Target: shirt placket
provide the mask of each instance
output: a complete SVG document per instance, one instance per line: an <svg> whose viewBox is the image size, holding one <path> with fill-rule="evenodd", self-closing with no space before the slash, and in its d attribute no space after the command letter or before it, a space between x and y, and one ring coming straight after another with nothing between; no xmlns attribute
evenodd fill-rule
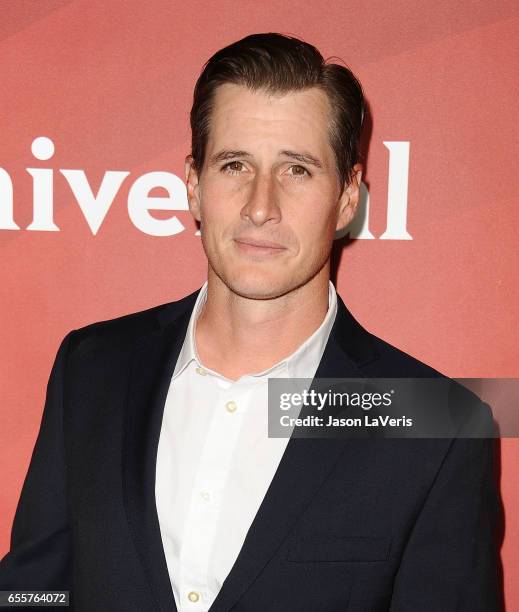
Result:
<svg viewBox="0 0 519 612"><path fill-rule="evenodd" d="M210 374L206 374L205 384L211 385L210 393L203 395L213 398L214 410L206 440L203 446L197 470L195 474L180 556L181 578L180 597L182 604L181 612L199 612L208 610L217 595L210 590L209 562L218 528L225 486L239 438L248 402L247 395L240 391L239 385L232 385L227 389L222 389Z"/></svg>

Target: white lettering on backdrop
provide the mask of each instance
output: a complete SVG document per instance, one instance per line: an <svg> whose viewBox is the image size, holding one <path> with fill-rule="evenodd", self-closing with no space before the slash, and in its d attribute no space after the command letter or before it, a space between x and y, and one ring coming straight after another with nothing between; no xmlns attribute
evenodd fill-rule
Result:
<svg viewBox="0 0 519 612"><path fill-rule="evenodd" d="M137 229L151 236L172 236L180 233L186 229L176 215L160 220L149 213L154 210L171 211L188 211L186 188L182 180L172 172L156 171L143 174L136 178L129 189L127 205L129 218ZM59 169L59 173L64 177L93 235L98 233L124 181L130 175L129 171L106 171L95 196L84 169ZM379 239L408 240L413 239L406 229L408 200L409 155L410 143L406 141L383 141L384 146L389 150L387 212L386 230ZM60 231L54 220L54 202L53 198L54 170L49 168L25 168L33 180L33 219L26 229L33 231ZM10 175L0 167L0 230L20 230L14 219L13 185ZM370 199L367 187L361 183L361 200L358 213L352 222L336 238L348 235L354 239L375 239L369 228L369 215ZM40 161L47 161L54 155L55 147L51 138L41 136L34 139L31 148L33 156ZM166 192L167 196L150 196L151 192L158 187Z"/></svg>

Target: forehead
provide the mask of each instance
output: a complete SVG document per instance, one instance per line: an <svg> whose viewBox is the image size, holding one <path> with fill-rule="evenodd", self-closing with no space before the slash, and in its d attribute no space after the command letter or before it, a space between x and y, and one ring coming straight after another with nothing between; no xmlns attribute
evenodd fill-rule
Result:
<svg viewBox="0 0 519 612"><path fill-rule="evenodd" d="M243 147L243 141L255 141L259 144L267 141L289 147L320 149L321 155L328 155L332 154L329 139L330 106L327 95L320 89L316 87L280 94L273 94L261 89L252 90L243 85L223 84L216 89L211 117L208 144L209 149L222 146Z"/></svg>

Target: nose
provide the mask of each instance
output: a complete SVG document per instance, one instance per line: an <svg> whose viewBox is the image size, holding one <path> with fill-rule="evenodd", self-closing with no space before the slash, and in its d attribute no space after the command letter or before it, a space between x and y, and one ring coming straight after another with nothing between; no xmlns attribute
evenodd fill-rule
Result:
<svg viewBox="0 0 519 612"><path fill-rule="evenodd" d="M277 199L274 178L268 175L257 175L250 186L250 190L247 194L247 201L241 211L241 217L248 220L256 226L260 226L268 222L278 223L281 218L281 211Z"/></svg>

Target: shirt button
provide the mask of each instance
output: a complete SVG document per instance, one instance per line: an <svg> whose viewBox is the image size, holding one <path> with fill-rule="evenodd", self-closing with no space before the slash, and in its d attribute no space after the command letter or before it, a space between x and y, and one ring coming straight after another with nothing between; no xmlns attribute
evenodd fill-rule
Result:
<svg viewBox="0 0 519 612"><path fill-rule="evenodd" d="M198 602L200 598L200 597L199 593L195 591L190 591L187 596L189 600L190 601L194 603Z"/></svg>
<svg viewBox="0 0 519 612"><path fill-rule="evenodd" d="M207 372L204 368L200 367L198 367L197 366L196 371L199 375L205 376L207 373Z"/></svg>
<svg viewBox="0 0 519 612"><path fill-rule="evenodd" d="M201 491L200 494L203 500L207 502L210 500L210 493L206 491Z"/></svg>
<svg viewBox="0 0 519 612"><path fill-rule="evenodd" d="M233 401L231 400L225 404L225 407L228 412L231 413L235 412L237 409L237 404Z"/></svg>

